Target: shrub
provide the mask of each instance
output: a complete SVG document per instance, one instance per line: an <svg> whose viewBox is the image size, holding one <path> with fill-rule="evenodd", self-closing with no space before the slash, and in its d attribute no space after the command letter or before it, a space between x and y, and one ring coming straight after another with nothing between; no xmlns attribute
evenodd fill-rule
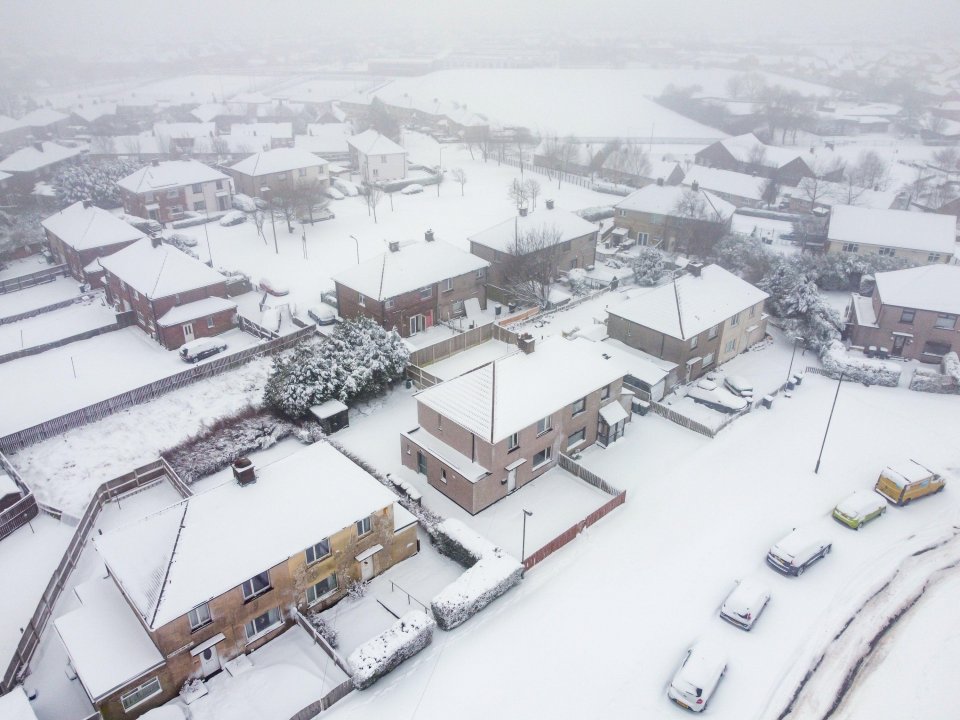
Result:
<svg viewBox="0 0 960 720"><path fill-rule="evenodd" d="M845 346L838 339L830 343L821 356L821 361L825 370L829 371L833 377L839 377L842 371L844 378L868 385L881 385L895 388L898 384L902 369L898 363L881 360L848 356Z"/></svg>
<svg viewBox="0 0 960 720"><path fill-rule="evenodd" d="M355 688L359 690L367 688L409 658L421 651L431 643L435 624L423 611L409 611L384 632L361 645L349 656L348 661L354 672L352 680Z"/></svg>
<svg viewBox="0 0 960 720"><path fill-rule="evenodd" d="M519 561L497 548L492 552L485 555L477 562L441 591L431 602L431 608L439 626L446 631L462 624L500 596L519 583L521 579L523 567Z"/></svg>
<svg viewBox="0 0 960 720"><path fill-rule="evenodd" d="M653 247L642 247L639 248L637 257L632 266L635 281L638 285L647 287L656 285L660 278L665 274L666 270L661 253Z"/></svg>
<svg viewBox="0 0 960 720"><path fill-rule="evenodd" d="M430 532L431 538L440 553L454 560L464 567L469 568L476 564L482 557L493 552L496 548L492 543L468 527L458 519L447 519L433 527Z"/></svg>
<svg viewBox="0 0 960 720"><path fill-rule="evenodd" d="M311 625L321 637L323 637L332 648L338 648L338 634L335 628L323 618L320 611L313 611L308 614L307 619Z"/></svg>

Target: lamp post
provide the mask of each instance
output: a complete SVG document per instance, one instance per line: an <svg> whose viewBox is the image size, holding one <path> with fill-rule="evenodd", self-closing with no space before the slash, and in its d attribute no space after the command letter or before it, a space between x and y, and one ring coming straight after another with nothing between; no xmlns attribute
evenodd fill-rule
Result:
<svg viewBox="0 0 960 720"><path fill-rule="evenodd" d="M275 225L275 221L272 200L266 200L271 220L272 231L275 247L275 253L279 254ZM269 195L270 191L270 188L266 186L261 186L261 195Z"/></svg>
<svg viewBox="0 0 960 720"><path fill-rule="evenodd" d="M842 371L838 380L838 384L825 431L819 455L815 468L815 474L817 474L821 463L822 455L827 437L830 427L840 388L845 374Z"/></svg>
<svg viewBox="0 0 960 720"><path fill-rule="evenodd" d="M798 342L802 341L803 337L795 336L793 340L793 348L791 356L791 359L786 380L786 384L789 384L791 377L795 354L797 347Z"/></svg>
<svg viewBox="0 0 960 720"><path fill-rule="evenodd" d="M359 244L358 239L352 234L348 237L352 238L355 242L356 254L357 264L361 263L360 262L359 253Z"/></svg>
<svg viewBox="0 0 960 720"><path fill-rule="evenodd" d="M521 559L521 563L523 563L525 558L525 543L526 525L527 517L532 516L533 512L523 509L523 531L522 538ZM525 573L525 567L524 570Z"/></svg>

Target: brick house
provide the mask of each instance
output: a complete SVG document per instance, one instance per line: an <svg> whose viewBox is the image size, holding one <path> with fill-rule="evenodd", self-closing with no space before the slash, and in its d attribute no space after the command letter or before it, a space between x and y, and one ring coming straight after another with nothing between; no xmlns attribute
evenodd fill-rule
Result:
<svg viewBox="0 0 960 720"><path fill-rule="evenodd" d="M677 185L684 179L684 172L680 164L674 161L650 159L640 167L630 168L630 161L624 161L621 154L625 152L622 148L620 152L611 153L606 157L600 170L600 174L604 179L619 183L623 183L637 187L643 187L661 182L666 185Z"/></svg>
<svg viewBox="0 0 960 720"><path fill-rule="evenodd" d="M29 128L32 137L46 139L53 138L70 137L70 116L48 107L42 107L34 110L21 117L18 122L24 127Z"/></svg>
<svg viewBox="0 0 960 720"><path fill-rule="evenodd" d="M474 515L554 467L561 453L575 452L598 442L605 446L621 437L630 418L629 395L622 392L624 368L603 358L589 341L551 338L534 347L533 338L520 338L523 350L417 393L418 427L401 434L401 458L404 466L427 477L428 483Z"/></svg>
<svg viewBox="0 0 960 720"><path fill-rule="evenodd" d="M104 270L104 283L108 300L120 311L135 311L137 325L167 349L172 350L195 338L215 336L231 329L237 324L236 304L227 299L226 278L206 265L156 238L148 238L137 242L97 261Z"/></svg>
<svg viewBox="0 0 960 720"><path fill-rule="evenodd" d="M465 316L467 300L476 299L482 309L486 308L485 278L489 263L482 259L442 241L432 240L433 233L428 231L426 242L403 245L397 242L391 243L389 251L334 276L339 315L346 319L369 317L386 329L396 329L402 337L409 337L438 323Z"/></svg>
<svg viewBox="0 0 960 720"><path fill-rule="evenodd" d="M762 144L752 133L727 138L716 142L695 153L695 164L768 178L775 178L782 184L796 186L802 177L814 177L815 173L801 154L794 149ZM839 177L828 177L829 180L839 180Z"/></svg>
<svg viewBox="0 0 960 720"><path fill-rule="evenodd" d="M68 265L71 275L81 282L90 282L95 288L102 285L101 273L88 273L84 270L98 258L104 257L146 237L142 232L107 211L95 206L89 201L80 201L41 221L50 248L57 261Z"/></svg>
<svg viewBox="0 0 960 720"><path fill-rule="evenodd" d="M955 251L956 218L949 215L913 212L902 210L876 209L845 205L836 205L831 213L827 238L827 253L850 253L860 255L877 255L903 258L915 264L950 263Z"/></svg>
<svg viewBox="0 0 960 720"><path fill-rule="evenodd" d="M236 138L240 137L254 139L258 141L269 141L270 149L293 147L294 141L293 123L289 122L258 122L254 123L235 123L230 125L230 136Z"/></svg>
<svg viewBox="0 0 960 720"><path fill-rule="evenodd" d="M875 274L876 286L871 298L853 294L847 310L845 336L854 345L864 347L874 346L887 348L893 356L938 364L946 353L960 351L960 266L937 264Z"/></svg>
<svg viewBox="0 0 960 720"><path fill-rule="evenodd" d="M9 187L28 194L37 182L50 178L61 168L69 164L76 163L87 150L86 146L69 147L48 141L30 143L0 161L0 171L12 176L7 182Z"/></svg>
<svg viewBox="0 0 960 720"><path fill-rule="evenodd" d="M330 180L326 160L304 150L295 148L278 148L252 155L229 167L226 171L233 179L236 191L254 197L261 196L284 185L302 183L317 182L322 190L329 186Z"/></svg>
<svg viewBox="0 0 960 720"><path fill-rule="evenodd" d="M225 211L231 208L232 189L230 179L224 174L195 160L160 161L155 159L151 164L118 181L124 211L129 214L166 223L181 219L186 212L210 212Z"/></svg>
<svg viewBox="0 0 960 720"><path fill-rule="evenodd" d="M767 317L762 310L767 294L717 265L700 266L690 263L687 273L669 283L656 287L631 291L626 300L607 307L607 329L610 338L679 366L678 379L682 382L693 380L765 338Z"/></svg>
<svg viewBox="0 0 960 720"><path fill-rule="evenodd" d="M363 181L368 183L407 178L407 151L401 146L375 130L369 129L363 132L347 138L352 163L359 173Z"/></svg>
<svg viewBox="0 0 960 720"><path fill-rule="evenodd" d="M490 268L488 275L488 295L504 303L513 299L509 290L504 287L509 273L509 264L514 256L535 253L543 253L554 267L555 277L559 277L561 271L592 266L596 260L596 248L598 236L598 226L571 212L553 209L549 207L532 213L521 211L520 215L503 221L468 238L471 253L489 262ZM542 248L538 237L548 244Z"/></svg>
<svg viewBox="0 0 960 720"><path fill-rule="evenodd" d="M324 610L343 598L352 582L372 578L419 551L415 520L378 481L326 442L318 442L288 457L255 469L255 481L248 484L228 483L193 496L97 538L95 545L110 576L77 587L80 607L57 618L54 624L83 688L104 720L133 718L176 697L186 680L210 677L235 657L252 652L294 625L297 611Z"/></svg>

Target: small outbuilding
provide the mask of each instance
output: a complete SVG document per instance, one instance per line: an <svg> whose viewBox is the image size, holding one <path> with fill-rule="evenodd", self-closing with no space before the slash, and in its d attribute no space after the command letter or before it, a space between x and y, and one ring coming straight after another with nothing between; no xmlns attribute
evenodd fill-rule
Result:
<svg viewBox="0 0 960 720"><path fill-rule="evenodd" d="M311 407L310 411L318 421L325 434L330 435L344 428L349 426L349 413L347 405L337 400L332 399L323 403Z"/></svg>

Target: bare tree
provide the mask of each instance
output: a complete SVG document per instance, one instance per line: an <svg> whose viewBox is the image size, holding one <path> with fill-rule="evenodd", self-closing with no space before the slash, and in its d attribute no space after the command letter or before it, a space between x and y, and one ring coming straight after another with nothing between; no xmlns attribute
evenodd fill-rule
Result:
<svg viewBox="0 0 960 720"><path fill-rule="evenodd" d="M811 210L817 207L818 203L821 203L826 199L830 197L831 189L831 184L824 180L817 174L813 177L805 177L801 179L798 188L804 198L810 202Z"/></svg>
<svg viewBox="0 0 960 720"><path fill-rule="evenodd" d="M945 147L934 153L932 157L933 162L937 168L949 173L955 173L960 167L960 151L955 147Z"/></svg>
<svg viewBox="0 0 960 720"><path fill-rule="evenodd" d="M528 196L527 188L524 182L516 178L514 178L508 187L508 191L507 195L516 206L518 210L525 206Z"/></svg>
<svg viewBox="0 0 960 720"><path fill-rule="evenodd" d="M266 246L267 240L263 231L265 220L265 215L262 210L257 209L253 214L253 221L258 234L263 240Z"/></svg>
<svg viewBox="0 0 960 720"><path fill-rule="evenodd" d="M711 203L710 198L701 191L686 189L675 204L672 213L667 216L663 239L668 242L667 226L672 224L676 240L677 249L693 255L706 256L715 244L725 233L729 224L729 218L725 218Z"/></svg>
<svg viewBox="0 0 960 720"><path fill-rule="evenodd" d="M314 223L314 213L324 209L330 203L325 193L325 186L317 179L297 181L295 188L295 197L297 208L301 217L306 217L312 226Z"/></svg>
<svg viewBox="0 0 960 720"><path fill-rule="evenodd" d="M830 194L832 198L836 203L846 205L857 205L861 197L867 192L868 188L863 187L856 184L852 175L846 174L841 182L832 184L832 190Z"/></svg>
<svg viewBox="0 0 960 720"><path fill-rule="evenodd" d="M287 182L285 183L278 183L276 188L272 191L270 199L271 210L279 213L286 223L290 234L294 232L293 221L296 218L297 212L302 203L301 198L294 184Z"/></svg>
<svg viewBox="0 0 960 720"><path fill-rule="evenodd" d="M368 212L372 211L373 217L376 224L377 222L376 208L383 196L383 188L378 184L371 184L367 186L367 198Z"/></svg>
<svg viewBox="0 0 960 720"><path fill-rule="evenodd" d="M851 178L856 185L875 190L885 190L889 184L890 170L890 164L874 151L865 151L859 154L857 162L849 172Z"/></svg>
<svg viewBox="0 0 960 720"><path fill-rule="evenodd" d="M909 204L919 200L926 191L930 178L928 172L924 167L917 165L915 169L915 174L913 180L905 186L908 197L907 203L909 208Z"/></svg>
<svg viewBox="0 0 960 720"><path fill-rule="evenodd" d="M535 210L536 208L537 199L540 195L542 191L541 185L537 179L529 178L524 183L524 187L527 196L530 200L532 209Z"/></svg>
<svg viewBox="0 0 960 720"><path fill-rule="evenodd" d="M562 233L557 227L544 225L524 233L518 233L513 242L507 249L508 256L503 265L504 289L512 296L522 301L537 304L544 308L548 304L551 285L559 270L559 262L562 254L561 243Z"/></svg>
<svg viewBox="0 0 960 720"><path fill-rule="evenodd" d="M946 125L946 121L943 117L929 113L921 120L921 127L929 133L936 136L942 133Z"/></svg>
<svg viewBox="0 0 960 720"><path fill-rule="evenodd" d="M563 173L567 172L570 165L577 157L579 153L579 142L575 136L570 135L563 139L560 143L558 148L559 152L558 158L560 164L558 176L558 188L560 188Z"/></svg>
<svg viewBox="0 0 960 720"><path fill-rule="evenodd" d="M464 187L468 180L467 175L465 171L462 167L456 167L451 170L451 174L455 181L459 183L461 187L461 195L464 196Z"/></svg>
<svg viewBox="0 0 960 720"><path fill-rule="evenodd" d="M139 136L134 136L132 135L123 137L122 144L122 149L125 154L131 155L135 155L140 159L141 153L141 144Z"/></svg>

